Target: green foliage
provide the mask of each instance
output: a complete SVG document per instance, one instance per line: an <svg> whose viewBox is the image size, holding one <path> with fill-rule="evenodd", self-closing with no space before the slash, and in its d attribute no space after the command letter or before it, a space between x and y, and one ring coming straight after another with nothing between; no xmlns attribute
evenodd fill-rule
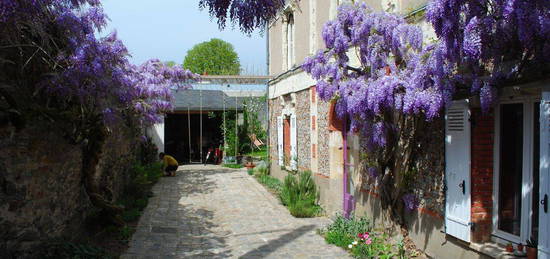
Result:
<svg viewBox="0 0 550 259"><path fill-rule="evenodd" d="M254 170L252 169L248 169L247 171L248 175L253 175L254 174Z"/></svg>
<svg viewBox="0 0 550 259"><path fill-rule="evenodd" d="M122 218L124 221L125 222L130 222L138 220L141 215L141 213L140 209L136 208L132 208L128 210L125 210L122 214Z"/></svg>
<svg viewBox="0 0 550 259"><path fill-rule="evenodd" d="M46 248L40 252L41 258L49 259L66 258L85 258L89 259L110 258L115 258L108 254L105 250L88 244L81 244L69 242L53 242L49 244L48 243Z"/></svg>
<svg viewBox="0 0 550 259"><path fill-rule="evenodd" d="M195 73L200 74L206 73L210 75L236 75L240 74L240 64L238 56L231 44L220 39L216 39L214 38L207 42L203 42L196 45L190 50L188 51L183 63L183 67L190 70Z"/></svg>
<svg viewBox="0 0 550 259"><path fill-rule="evenodd" d="M315 216L320 212L320 208L317 204L319 193L310 172L309 171L299 172L298 180L294 175L290 174L286 176L281 190L280 197L283 204L288 207L291 214L296 217L311 217Z"/></svg>
<svg viewBox="0 0 550 259"><path fill-rule="evenodd" d="M223 122L221 125L221 129L223 134L225 134L225 151L228 156L237 156L238 154L242 154L250 152L251 148L250 143L250 139L248 136L248 123L246 117L245 118L243 125L236 125L236 113L233 111L226 111L225 114L225 128ZM235 154L236 146L238 143L238 147L237 154ZM238 132L235 132L235 127L238 126Z"/></svg>
<svg viewBox="0 0 550 259"><path fill-rule="evenodd" d="M364 218L355 219L355 218L346 219L340 215L338 215L331 224L321 231L321 232L328 244L333 244L348 250L355 258L399 258L401 259L406 258L406 255L403 242L401 240L395 247L385 235L381 235L372 232L372 227L368 219ZM366 239L359 238L357 235L361 233L369 233L369 237L367 239L371 241L369 245L365 243Z"/></svg>
<svg viewBox="0 0 550 259"><path fill-rule="evenodd" d="M239 164L223 164L222 166L227 168L231 168L236 169L243 168L243 165Z"/></svg>
<svg viewBox="0 0 550 259"><path fill-rule="evenodd" d="M169 67L173 67L177 65L176 62L172 61L168 61L164 62L165 65Z"/></svg>
<svg viewBox="0 0 550 259"><path fill-rule="evenodd" d="M267 174L259 174L255 177L258 181L258 182L265 186L272 191L277 194L280 193L282 184L280 180L276 178L272 177Z"/></svg>

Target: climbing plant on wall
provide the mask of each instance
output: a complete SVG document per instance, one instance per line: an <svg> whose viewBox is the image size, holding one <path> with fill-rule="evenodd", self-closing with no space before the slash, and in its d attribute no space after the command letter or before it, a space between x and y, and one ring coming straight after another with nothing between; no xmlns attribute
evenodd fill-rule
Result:
<svg viewBox="0 0 550 259"><path fill-rule="evenodd" d="M427 15L441 41L426 40L420 27L410 24L400 15L373 11L364 4L348 4L340 6L336 19L324 25L322 36L327 49L305 60L302 68L316 79L318 92L321 99L336 102L336 112L339 117L349 119L351 130L360 133L365 154L365 173L379 180L384 205L392 209L393 214L400 221L400 204L412 209L411 203L415 200L405 194L405 175L420 171L415 165L416 141L422 136L424 124L438 117L456 95L479 95L484 111L489 108L495 95L494 89L503 81L527 75L524 69L534 64L542 65L543 71L548 68L547 42L549 29L548 6L537 0L524 5L522 1L460 1L438 0L430 2ZM500 41L503 32L505 40Z"/></svg>

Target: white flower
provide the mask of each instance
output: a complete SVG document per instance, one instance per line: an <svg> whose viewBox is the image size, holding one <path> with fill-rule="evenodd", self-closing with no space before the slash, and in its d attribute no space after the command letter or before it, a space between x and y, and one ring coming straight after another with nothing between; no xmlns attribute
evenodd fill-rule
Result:
<svg viewBox="0 0 550 259"><path fill-rule="evenodd" d="M351 243L349 246L348 244L348 248L352 249L351 248L353 247Z"/></svg>
<svg viewBox="0 0 550 259"><path fill-rule="evenodd" d="M357 245L359 243L357 241L353 241L352 243L353 245Z"/></svg>

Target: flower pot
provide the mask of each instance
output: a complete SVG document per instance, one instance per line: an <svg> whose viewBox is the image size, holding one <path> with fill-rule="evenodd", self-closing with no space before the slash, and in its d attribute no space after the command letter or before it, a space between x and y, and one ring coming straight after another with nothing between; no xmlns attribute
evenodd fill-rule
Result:
<svg viewBox="0 0 550 259"><path fill-rule="evenodd" d="M524 248L523 244L518 244L517 246L517 250L522 253L524 252Z"/></svg>
<svg viewBox="0 0 550 259"><path fill-rule="evenodd" d="M514 249L512 245L510 244L506 246L506 252L513 253Z"/></svg>
<svg viewBox="0 0 550 259"><path fill-rule="evenodd" d="M537 257L538 251L536 247L528 247L526 248L527 252L527 258L530 259L536 259Z"/></svg>
<svg viewBox="0 0 550 259"><path fill-rule="evenodd" d="M246 168L249 169L253 169L256 165L255 164L251 162L247 162L245 165Z"/></svg>

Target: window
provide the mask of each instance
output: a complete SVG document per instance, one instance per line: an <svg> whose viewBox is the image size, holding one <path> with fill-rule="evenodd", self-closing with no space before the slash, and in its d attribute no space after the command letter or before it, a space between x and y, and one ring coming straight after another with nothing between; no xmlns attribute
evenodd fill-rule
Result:
<svg viewBox="0 0 550 259"><path fill-rule="evenodd" d="M286 68L289 69L294 65L294 30L295 32L294 25L294 17L292 12L291 12L287 14L286 19L286 44L285 48L286 52Z"/></svg>
<svg viewBox="0 0 550 259"><path fill-rule="evenodd" d="M497 107L497 112L495 134L495 175L494 228L494 234L498 237L507 241L518 242L524 242L532 236L538 236L538 212L539 180L540 144L540 123L539 119L540 103L537 99L525 99L512 102L502 103Z"/></svg>

